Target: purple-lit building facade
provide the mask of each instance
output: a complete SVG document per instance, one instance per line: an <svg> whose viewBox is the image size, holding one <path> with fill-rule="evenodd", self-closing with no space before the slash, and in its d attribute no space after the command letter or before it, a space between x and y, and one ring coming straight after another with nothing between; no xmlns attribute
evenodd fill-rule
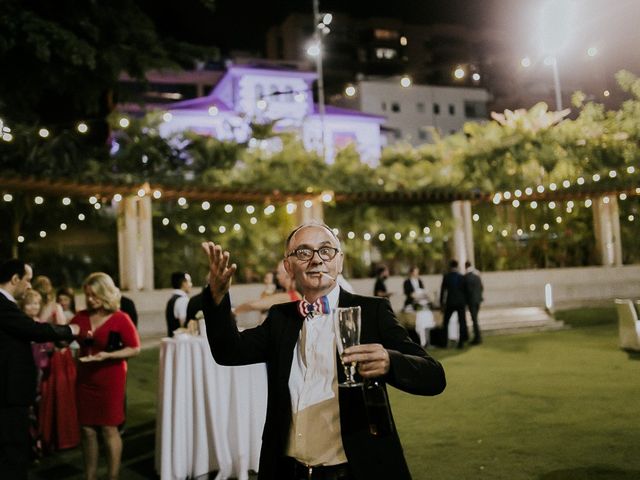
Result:
<svg viewBox="0 0 640 480"><path fill-rule="evenodd" d="M317 76L315 72L307 72L231 65L209 95L170 104L167 111L171 114L170 119L161 125L161 134L168 135L179 131L190 130L222 140L231 140L256 144L257 140L251 138L250 123L275 122L274 131L293 131L299 134L305 148L321 153L323 149L323 123L325 159L331 163L340 149L352 143L359 153L362 161L375 166L379 161L383 138L380 133L380 126L385 121L385 117L348 109L326 106L323 118L313 100L312 89Z"/></svg>

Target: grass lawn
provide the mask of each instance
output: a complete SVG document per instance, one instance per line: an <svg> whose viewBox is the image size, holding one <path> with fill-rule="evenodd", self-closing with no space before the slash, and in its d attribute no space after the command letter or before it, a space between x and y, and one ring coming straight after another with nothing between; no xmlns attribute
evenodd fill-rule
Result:
<svg viewBox="0 0 640 480"><path fill-rule="evenodd" d="M444 364L448 381L447 390L438 397L417 397L390 389L393 411L414 480L460 480L484 478L494 480L640 480L640 356L628 354L618 349L614 310L606 308L560 312L556 315L572 328L562 331L488 337L481 346L463 350L433 350L432 354ZM150 349L131 361L128 390L129 415L124 449L122 479L154 478L153 461L158 350ZM49 457L33 470L32 479L81 478L81 453L76 449Z"/></svg>

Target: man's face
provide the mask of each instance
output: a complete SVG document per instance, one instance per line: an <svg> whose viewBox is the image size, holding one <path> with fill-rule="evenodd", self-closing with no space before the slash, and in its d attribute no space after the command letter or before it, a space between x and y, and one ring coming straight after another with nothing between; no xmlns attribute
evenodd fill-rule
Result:
<svg viewBox="0 0 640 480"><path fill-rule="evenodd" d="M314 252L312 259L305 261L299 260L295 255L289 256L284 260L284 266L288 274L295 279L305 297L316 298L329 292L335 285L337 276L342 272L343 262L343 252L338 252L334 258L328 261L320 258L318 252ZM300 248L305 248L316 250L322 247L329 247L338 248L336 240L328 230L319 226L308 226L296 232L290 242L287 255ZM330 275L333 279L321 274L323 273Z"/></svg>
<svg viewBox="0 0 640 480"><path fill-rule="evenodd" d="M25 265L25 274L19 279L15 285L14 294L13 293L14 298L19 299L23 296L26 291L31 288L31 282L33 274L32 269L29 265Z"/></svg>

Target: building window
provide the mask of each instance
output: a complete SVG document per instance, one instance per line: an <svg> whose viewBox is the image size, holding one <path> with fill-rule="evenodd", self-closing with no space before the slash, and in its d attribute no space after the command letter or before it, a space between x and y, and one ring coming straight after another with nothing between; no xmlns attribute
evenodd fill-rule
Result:
<svg viewBox="0 0 640 480"><path fill-rule="evenodd" d="M418 102L416 105L416 109L418 113L424 113L425 111L425 106L423 102Z"/></svg>
<svg viewBox="0 0 640 480"><path fill-rule="evenodd" d="M397 139L401 139L402 137L402 130L398 129L394 131L395 138Z"/></svg>
<svg viewBox="0 0 640 480"><path fill-rule="evenodd" d="M397 50L390 48L376 48L375 51L375 55L377 59L382 59L386 60L393 59L397 57Z"/></svg>
<svg viewBox="0 0 640 480"><path fill-rule="evenodd" d="M381 104L381 108L383 111L387 111L387 103L383 101Z"/></svg>
<svg viewBox="0 0 640 480"><path fill-rule="evenodd" d="M453 104L449 104L448 109L450 115L455 115L455 105Z"/></svg>
<svg viewBox="0 0 640 480"><path fill-rule="evenodd" d="M400 104L397 102L393 102L391 105L391 111L395 113L399 113L401 111Z"/></svg>
<svg viewBox="0 0 640 480"><path fill-rule="evenodd" d="M255 95L256 101L261 100L263 97L263 86L259 84L255 85Z"/></svg>
<svg viewBox="0 0 640 480"><path fill-rule="evenodd" d="M487 118L487 111L486 106L484 102L474 101L464 101L465 118Z"/></svg>
<svg viewBox="0 0 640 480"><path fill-rule="evenodd" d="M423 129L424 128L419 128L418 131L418 138L421 140L427 140L428 136L428 132Z"/></svg>
<svg viewBox="0 0 640 480"><path fill-rule="evenodd" d="M433 106L433 114L435 115L439 115L440 113L440 105L438 103L434 103Z"/></svg>
<svg viewBox="0 0 640 480"><path fill-rule="evenodd" d="M379 40L393 40L398 39L399 35L398 31L393 30L381 29L374 29L374 37Z"/></svg>

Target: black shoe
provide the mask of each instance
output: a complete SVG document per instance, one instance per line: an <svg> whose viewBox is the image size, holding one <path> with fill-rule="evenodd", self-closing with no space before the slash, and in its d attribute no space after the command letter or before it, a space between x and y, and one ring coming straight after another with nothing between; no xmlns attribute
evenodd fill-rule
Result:
<svg viewBox="0 0 640 480"><path fill-rule="evenodd" d="M482 343L482 340L479 338L475 338L469 343L472 345L478 345Z"/></svg>
<svg viewBox="0 0 640 480"><path fill-rule="evenodd" d="M463 349L464 347L464 342L459 342L457 346L457 349Z"/></svg>

